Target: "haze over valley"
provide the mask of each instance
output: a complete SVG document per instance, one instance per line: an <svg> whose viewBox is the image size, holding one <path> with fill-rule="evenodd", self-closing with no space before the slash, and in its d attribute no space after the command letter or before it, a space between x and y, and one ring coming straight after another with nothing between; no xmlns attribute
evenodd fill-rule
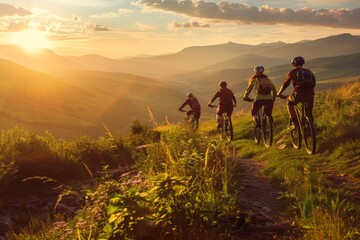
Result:
<svg viewBox="0 0 360 240"><path fill-rule="evenodd" d="M33 53L27 51L16 45L0 45L0 79L0 128L5 129L17 126L22 126L40 133L48 131L58 137L67 139L78 137L84 134L96 137L105 134L105 127L111 131L125 134L133 120L137 119L149 125L149 108L159 123L180 121L184 115L176 110L186 98L186 93L191 91L199 98L203 109L202 120L214 117L214 110L205 106L218 88L217 84L221 80L226 80L235 93L239 103L235 111L247 111L250 106L242 101L242 95L255 65L264 65L269 76L279 89L285 75L290 68L290 59L297 55L303 55L307 61L304 66L314 71L318 81L317 90L320 91L334 88L341 84L360 79L360 37L349 34L341 34L311 41L300 41L296 43L273 42L254 45L240 44L232 42L215 45L189 47L172 54L145 57L111 58L98 55L70 56L63 56L46 49Z"/></svg>

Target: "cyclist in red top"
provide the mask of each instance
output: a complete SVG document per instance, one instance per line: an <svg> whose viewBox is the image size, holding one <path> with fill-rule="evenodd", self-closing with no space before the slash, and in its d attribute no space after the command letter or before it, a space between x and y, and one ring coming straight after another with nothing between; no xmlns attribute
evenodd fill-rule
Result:
<svg viewBox="0 0 360 240"><path fill-rule="evenodd" d="M198 125L199 121L199 120L201 113L201 107L199 102L195 96L190 92L188 92L187 95L188 99L184 102L178 110L181 111L183 110L181 109L187 105L189 105L190 109L187 113L188 118L191 114L194 114Z"/></svg>
<svg viewBox="0 0 360 240"><path fill-rule="evenodd" d="M217 123L217 127L221 127L221 121L220 123L221 115L226 112L229 118L231 117L233 110L234 107L236 107L236 100L235 96L232 91L228 88L227 87L227 82L222 80L219 84L220 88L216 93L213 98L209 101L208 106L212 107L212 102L214 101L218 98L220 98L219 105L217 109L217 117L216 115Z"/></svg>
<svg viewBox="0 0 360 240"><path fill-rule="evenodd" d="M295 110L293 106L300 102L307 103L308 107L307 110L306 115L313 120L313 115L312 113L315 93L314 90L316 83L316 79L314 75L310 70L303 68L305 61L303 57L299 56L293 58L291 62L293 69L287 74L283 84L279 90L277 96L282 96L282 94L292 81L293 87L294 88L292 94L288 98L288 109L289 115L295 124L297 123Z"/></svg>

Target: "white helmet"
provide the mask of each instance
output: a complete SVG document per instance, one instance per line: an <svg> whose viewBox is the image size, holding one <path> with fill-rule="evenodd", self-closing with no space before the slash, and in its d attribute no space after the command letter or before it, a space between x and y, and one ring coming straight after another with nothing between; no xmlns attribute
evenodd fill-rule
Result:
<svg viewBox="0 0 360 240"><path fill-rule="evenodd" d="M263 66L259 65L257 66L255 66L254 69L255 72L260 74L264 72L265 70Z"/></svg>

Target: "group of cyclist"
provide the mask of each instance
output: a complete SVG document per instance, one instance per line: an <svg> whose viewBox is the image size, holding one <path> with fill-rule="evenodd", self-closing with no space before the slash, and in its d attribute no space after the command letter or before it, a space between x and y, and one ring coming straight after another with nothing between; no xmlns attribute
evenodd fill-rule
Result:
<svg viewBox="0 0 360 240"><path fill-rule="evenodd" d="M313 114L312 114L314 99L314 89L316 82L314 74L308 69L302 68L306 60L301 56L297 56L291 60L292 70L288 72L283 83L278 92L276 92L276 88L268 76L264 74L265 70L263 66L255 66L253 75L249 80L247 88L243 96L243 100L248 101L253 101L248 97L253 89L256 90L252 105L251 112L255 125L259 125L259 121L257 113L264 105L264 114L272 121L272 113L274 102L277 97L284 97L282 94L292 82L293 87L293 91L287 98L287 104L289 116L294 125L298 124L294 106L300 102L307 103L308 108L306 114L309 118L313 119ZM213 98L209 101L208 106L212 108L212 104L218 97L220 100L216 113L217 127L221 127L220 122L221 116L225 111L230 118L237 102L234 94L227 86L227 82L222 80L219 84L220 88L215 94ZM190 109L186 114L189 116L194 113L198 123L201 113L201 108L199 103L195 96L191 93L187 93L188 98L179 109L180 112L184 106L189 105Z"/></svg>

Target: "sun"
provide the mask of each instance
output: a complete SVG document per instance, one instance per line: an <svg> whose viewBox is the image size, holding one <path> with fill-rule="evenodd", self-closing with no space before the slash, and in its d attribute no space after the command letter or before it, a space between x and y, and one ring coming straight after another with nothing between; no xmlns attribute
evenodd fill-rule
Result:
<svg viewBox="0 0 360 240"><path fill-rule="evenodd" d="M51 46L50 42L47 37L46 33L40 31L34 30L24 30L26 31L17 32L12 34L11 39L10 38L11 43L18 45L29 51L35 52L41 49L46 48L50 48Z"/></svg>

